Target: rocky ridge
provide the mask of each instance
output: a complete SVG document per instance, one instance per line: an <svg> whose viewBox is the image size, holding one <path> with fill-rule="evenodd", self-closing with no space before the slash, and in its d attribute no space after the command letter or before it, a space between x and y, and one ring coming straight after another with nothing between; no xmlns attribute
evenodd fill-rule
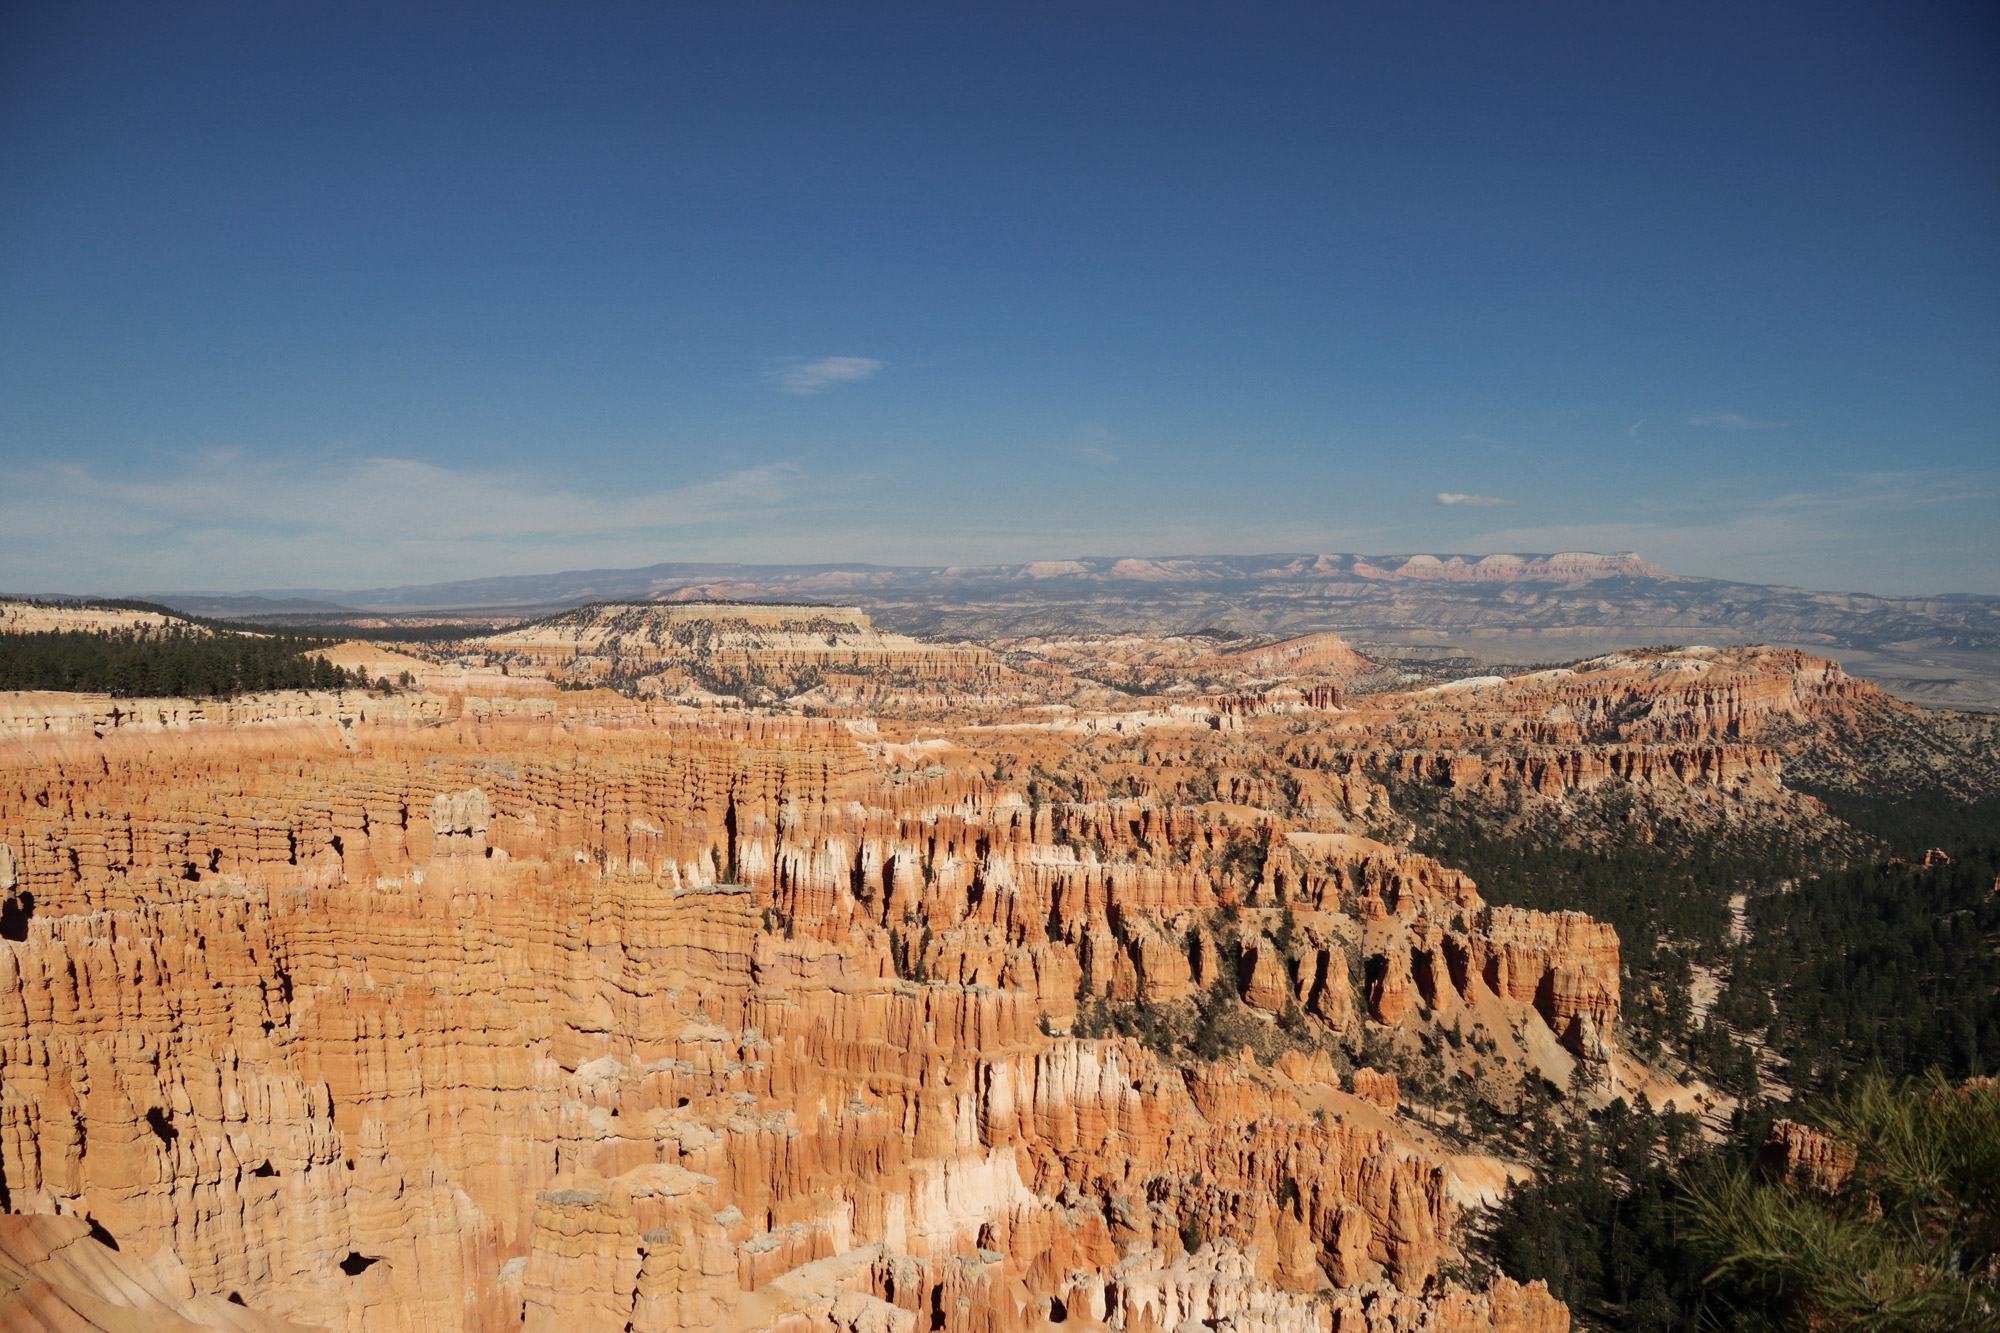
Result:
<svg viewBox="0 0 2000 1333"><path fill-rule="evenodd" d="M1932 705L2000 709L2000 600L1990 596L1884 596L1755 585L1666 573L1628 553L1532 555L1395 555L1279 553L1241 556L1103 557L982 566L758 565L672 564L327 594L352 605L393 612L454 607L461 617L490 617L497 608L528 615L589 601L706 598L833 601L860 605L880 623L909 634L994 638L1212 628L1278 637L1333 631L1365 643L1425 651L1452 646L1500 662L1553 662L1597 655L1640 642L1760 642L1836 657L1904 699Z"/></svg>
<svg viewBox="0 0 2000 1333"><path fill-rule="evenodd" d="M199 627L188 621L161 613L109 607L97 607L55 602L37 602L0 599L0 634L35 633L75 631L98 633L176 629L186 633L205 633Z"/></svg>
<svg viewBox="0 0 2000 1333"><path fill-rule="evenodd" d="M614 685L649 696L681 695L695 701L724 690L754 702L796 693L828 679L876 686L901 682L978 688L998 675L991 654L979 647L934 645L875 629L867 615L853 607L756 603L698 602L686 604L606 603L590 605L470 641L480 664L532 675L550 675L568 685ZM433 650L433 657L460 650Z"/></svg>

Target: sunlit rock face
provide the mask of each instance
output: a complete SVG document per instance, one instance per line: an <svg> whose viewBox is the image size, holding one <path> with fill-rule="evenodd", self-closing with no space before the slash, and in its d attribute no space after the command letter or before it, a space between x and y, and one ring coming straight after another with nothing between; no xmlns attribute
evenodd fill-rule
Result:
<svg viewBox="0 0 2000 1333"><path fill-rule="evenodd" d="M1347 1061L1358 1040L1392 1050L1443 1030L1487 1034L1489 1079L1555 1078L1607 1097L1619 1082L1619 940L1589 918L1489 906L1469 877L1400 846L1377 752L1437 756L1470 726L1520 725L1525 743L1567 753L1752 744L1773 725L1853 692L1825 663L1739 657L1702 669L1644 663L1436 695L1294 698L1270 712L1159 714L1128 730L1081 726L1079 710L929 720L692 709L604 694L274 696L222 706L15 696L0 702L0 1175L5 1209L45 1228L0 1236L0 1292L71 1288L112 1308L127 1290L88 1246L153 1274L196 1326L215 1318L207 1297L260 1317L339 1329L1030 1329L1063 1322L1124 1328L1564 1330L1569 1315L1537 1285L1463 1293L1437 1277L1457 1252L1462 1163L1405 1114L1394 1075ZM1190 1007L1220 991L1240 998L1242 1048L1169 1051L1095 1029L1093 1015ZM1654 773L1621 758L1600 781L1675 783L1694 800L1776 809L1781 787ZM1340 656L1324 643L1272 659L1322 669ZM1626 701L1609 712L1574 679Z"/></svg>
<svg viewBox="0 0 2000 1333"><path fill-rule="evenodd" d="M518 674L554 676L569 683L625 683L643 694L703 693L716 689L793 694L832 678L867 692L879 682L903 680L974 693L995 686L1004 675L989 650L971 645L940 646L879 629L858 608L837 606L713 603L601 603L479 639L470 645L483 668L498 663Z"/></svg>

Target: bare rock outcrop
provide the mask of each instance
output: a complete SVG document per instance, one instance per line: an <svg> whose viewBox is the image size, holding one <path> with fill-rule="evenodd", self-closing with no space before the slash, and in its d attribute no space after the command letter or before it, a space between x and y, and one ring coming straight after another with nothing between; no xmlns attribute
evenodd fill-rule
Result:
<svg viewBox="0 0 2000 1333"><path fill-rule="evenodd" d="M81 1217L0 1214L0 1328L44 1330L48 1333L121 1333L141 1329L163 1333L322 1333L317 1328L255 1312L238 1299L196 1291L187 1270L169 1248L142 1262L100 1242L90 1222Z"/></svg>
<svg viewBox="0 0 2000 1333"><path fill-rule="evenodd" d="M1131 731L1088 730L1060 708L930 722L681 707L598 692L492 697L424 693L268 698L195 708L163 701L0 700L11 743L0 764L0 888L0 1176L12 1214L91 1218L137 1261L172 1253L199 1292L239 1292L254 1310L335 1329L1027 1329L1063 1310L1169 1328L1191 1317L1273 1328L1560 1330L1568 1314L1539 1287L1446 1288L1459 1223L1444 1153L1417 1134L1393 1073L1362 1068L1346 1094L1328 1051L1482 1030L1493 1079L1519 1079L1548 1051L1608 1087L1620 1020L1618 939L1589 918L1490 906L1465 874L1367 834L1388 790L1364 765L1292 761L1336 752L1354 704L1244 715L1238 728L1172 712ZM1241 1029L1291 1044L1282 1063L1081 1033L1090 1013L1189 1012L1241 998ZM1414 705L1396 726L1431 726Z"/></svg>
<svg viewBox="0 0 2000 1333"><path fill-rule="evenodd" d="M1782 1119L1773 1123L1758 1153L1759 1163L1786 1179L1825 1191L1838 1190L1853 1172L1856 1158L1854 1146L1794 1120Z"/></svg>

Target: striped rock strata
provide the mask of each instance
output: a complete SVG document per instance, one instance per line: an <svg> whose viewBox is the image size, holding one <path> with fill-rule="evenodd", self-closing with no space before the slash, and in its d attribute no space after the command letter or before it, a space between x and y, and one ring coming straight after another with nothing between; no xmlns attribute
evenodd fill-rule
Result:
<svg viewBox="0 0 2000 1333"><path fill-rule="evenodd" d="M1451 1015L1600 1058L1571 1027L1616 1025L1616 949L1575 922L1487 910L1470 881L1425 859L1253 805L1111 795L1117 764L1057 801L994 756L1052 773L1096 742L981 731L940 747L831 721L708 715L591 695L476 701L421 695L242 704L191 720L142 703L120 724L16 728L0 765L0 837L15 853L0 947L0 1178L9 1212L83 1219L139 1260L184 1265L194 1292L237 1295L257 1312L335 1329L1029 1329L1059 1320L1140 1331L1195 1318L1237 1328L1561 1330L1568 1315L1538 1287L1459 1293L1437 1280L1457 1227L1449 1156L1381 1104L1345 1093L1327 1061L1164 1058L1129 1039L1072 1036L1080 1005L1172 1002L1227 981L1273 1013L1292 1008L1329 1049L1368 1024L1390 1040ZM1253 741L1204 729L1137 738L1160 760ZM1400 967L1415 993L1400 1015L1366 987ZM1221 780L1244 797L1289 788L1247 770ZM1337 825L1364 785L1318 797Z"/></svg>

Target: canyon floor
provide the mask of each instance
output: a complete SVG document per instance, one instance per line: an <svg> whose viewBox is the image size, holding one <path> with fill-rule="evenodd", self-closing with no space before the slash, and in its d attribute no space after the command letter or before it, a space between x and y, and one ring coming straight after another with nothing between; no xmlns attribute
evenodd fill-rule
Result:
<svg viewBox="0 0 2000 1333"><path fill-rule="evenodd" d="M1467 676L1365 653L1332 634L1042 632L940 643L883 630L858 608L614 602L460 643L346 643L330 655L392 688L201 701L0 693L0 1325L57 1329L682 1330L1005 1333L1033 1329L1560 1333L1572 1316L1544 1287L1497 1272L1469 1243L1480 1211L1531 1170L1477 1123L1556 1096L1576 1111L1627 1100L1725 1118L1732 1102L1668 1050L1635 1040L1629 941L1600 919L1490 903L1469 874L1413 849L1415 801L1455 800L1490 823L1588 845L1614 819L1704 837L1768 830L1851 836L1789 773L1835 774L1851 755L1991 772L1995 736L1980 717L1916 708L1806 651L1766 647L1635 647L1557 666Z"/></svg>

